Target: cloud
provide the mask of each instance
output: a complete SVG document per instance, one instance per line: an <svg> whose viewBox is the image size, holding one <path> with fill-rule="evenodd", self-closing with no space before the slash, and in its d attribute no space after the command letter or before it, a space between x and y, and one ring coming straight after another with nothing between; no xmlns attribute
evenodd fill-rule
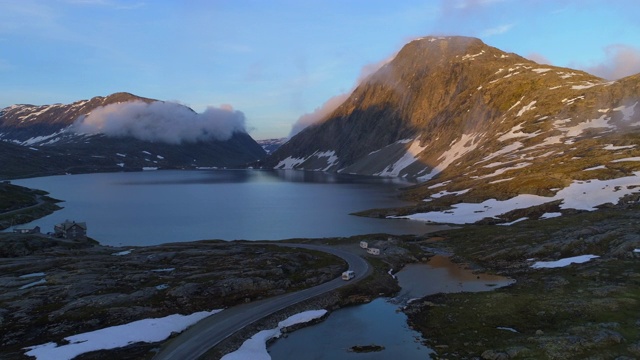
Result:
<svg viewBox="0 0 640 360"><path fill-rule="evenodd" d="M300 132L305 128L309 126L322 120L326 117L332 112L340 105L349 97L350 93L344 93L337 95L330 98L326 101L320 107L316 108L313 112L304 114L293 124L289 137L292 137Z"/></svg>
<svg viewBox="0 0 640 360"><path fill-rule="evenodd" d="M297 134L305 128L311 125L327 119L327 117L345 101L346 101L355 88L383 66L395 58L397 52L391 56L381 61L373 63L365 64L362 68L354 86L348 91L330 98L312 112L304 114L293 124L289 137L290 138Z"/></svg>
<svg viewBox="0 0 640 360"><path fill-rule="evenodd" d="M539 53L533 52L524 57L528 59L540 64L552 65L552 62L547 58L541 54Z"/></svg>
<svg viewBox="0 0 640 360"><path fill-rule="evenodd" d="M238 111L234 111L231 105L223 105L219 108L209 106L203 113L197 113L185 106L176 103L158 101L150 103L139 101L131 101L123 103L112 104L94 109L89 115L79 117L74 123L71 130L77 133L86 134L96 134L100 133L113 137L132 137L146 141L174 144L212 140L228 140L236 132L246 133L244 113Z"/></svg>
<svg viewBox="0 0 640 360"><path fill-rule="evenodd" d="M507 24L499 26L493 28L487 29L481 32L480 36L483 37L491 37L491 36L503 34L507 32L512 28L513 28L514 24Z"/></svg>
<svg viewBox="0 0 640 360"><path fill-rule="evenodd" d="M628 76L640 73L640 49L631 46L620 44L608 45L604 50L606 57L602 63L591 66L577 66L588 72L597 76L610 80L616 80Z"/></svg>
<svg viewBox="0 0 640 360"><path fill-rule="evenodd" d="M93 6L101 6L108 7L112 8L116 10L133 10L141 8L145 6L145 2L139 2L133 3L129 1L102 0L66 0L66 2L70 4L75 5L86 6L84 5Z"/></svg>

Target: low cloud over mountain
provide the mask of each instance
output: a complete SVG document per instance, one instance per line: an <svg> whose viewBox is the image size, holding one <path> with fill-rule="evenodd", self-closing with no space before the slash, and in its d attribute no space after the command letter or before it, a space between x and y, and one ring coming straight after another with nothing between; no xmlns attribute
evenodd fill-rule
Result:
<svg viewBox="0 0 640 360"><path fill-rule="evenodd" d="M149 103L137 100L121 103L116 103L103 106L97 108L87 115L80 116L75 122L71 130L78 133L89 134L96 134L101 133L108 136L121 137L131 136L140 140L173 144L211 140L218 140L222 141L230 139L235 132L246 133L245 124L245 117L242 112L233 110L232 106L224 105L220 108L209 107L202 113L197 113L187 107L176 103L156 101Z"/></svg>

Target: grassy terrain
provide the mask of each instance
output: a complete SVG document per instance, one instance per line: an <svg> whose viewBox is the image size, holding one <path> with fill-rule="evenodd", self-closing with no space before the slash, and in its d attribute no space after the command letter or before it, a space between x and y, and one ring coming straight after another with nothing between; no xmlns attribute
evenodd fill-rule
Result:
<svg viewBox="0 0 640 360"><path fill-rule="evenodd" d="M431 245L455 252L457 261L469 262L474 266L513 277L517 284L491 292L446 294L434 295L411 304L407 310L412 325L422 332L429 345L435 349L439 358L536 359L614 359L620 356L636 357L640 355L640 259L632 250L640 247L640 208L636 207L605 209L596 212L575 214L542 221L528 221L508 227L490 226L471 226L434 235L446 239ZM532 269L533 259L544 261L593 253L601 257L586 263L551 269Z"/></svg>

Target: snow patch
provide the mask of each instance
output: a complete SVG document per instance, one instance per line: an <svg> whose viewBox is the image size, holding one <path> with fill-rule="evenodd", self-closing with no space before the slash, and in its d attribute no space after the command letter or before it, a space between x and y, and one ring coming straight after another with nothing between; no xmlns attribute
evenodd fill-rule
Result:
<svg viewBox="0 0 640 360"><path fill-rule="evenodd" d="M530 219L528 217L524 217L515 220L511 222L498 224L498 225L505 226L509 226L516 223Z"/></svg>
<svg viewBox="0 0 640 360"><path fill-rule="evenodd" d="M628 149L636 147L636 145L618 146L614 146L613 144L609 144L602 148L605 150L615 150Z"/></svg>
<svg viewBox="0 0 640 360"><path fill-rule="evenodd" d="M81 354L93 351L113 349L127 346L134 343L141 342L152 343L164 340L174 333L179 333L202 319L221 311L221 310L197 312L189 315L174 314L161 318L145 319L129 323L71 336L64 338L70 343L63 345L59 345L53 342L25 348L25 355L34 357L38 360L70 360Z"/></svg>
<svg viewBox="0 0 640 360"><path fill-rule="evenodd" d="M317 151L311 156L315 156L319 158L322 157L327 157L327 167L321 171L327 171L338 162L338 156L335 155L335 151L331 150L333 151L329 151L321 152Z"/></svg>
<svg viewBox="0 0 640 360"><path fill-rule="evenodd" d="M476 54L471 55L471 54L464 55L462 58L462 60L474 60L474 58L479 56L485 53L485 51L484 50L480 50L482 51Z"/></svg>
<svg viewBox="0 0 640 360"><path fill-rule="evenodd" d="M595 170L606 169L606 166L604 165L601 165L597 166L589 168L583 169L583 171L590 171Z"/></svg>
<svg viewBox="0 0 640 360"><path fill-rule="evenodd" d="M539 74L544 73L548 71L549 71L553 70L549 68L540 68L536 69L532 69L532 71L537 73Z"/></svg>
<svg viewBox="0 0 640 360"><path fill-rule="evenodd" d="M40 279L40 280L33 282L27 284L20 287L19 290L27 289L38 285L44 284L47 282L46 279Z"/></svg>
<svg viewBox="0 0 640 360"><path fill-rule="evenodd" d="M610 162L616 163L621 162L636 161L640 161L640 157L631 157L627 158L617 159Z"/></svg>
<svg viewBox="0 0 640 360"><path fill-rule="evenodd" d="M558 217L562 216L562 213L558 212L552 212L548 213L544 213L544 214L540 216L540 219L546 219Z"/></svg>
<svg viewBox="0 0 640 360"><path fill-rule="evenodd" d="M501 201L490 199L480 203L461 203L452 205L450 210L419 213L395 218L405 218L414 220L458 224L473 223L488 217L493 218L516 209L523 209L555 201L562 200L561 209L572 209L592 211L596 210L596 206L608 203L615 203L625 195L640 192L640 172L633 172L634 175L615 179L601 180L574 181L567 187L558 191L554 196L548 197L526 194L522 194L507 200Z"/></svg>
<svg viewBox="0 0 640 360"><path fill-rule="evenodd" d="M291 156L290 156L285 159L280 161L274 168L275 169L293 169L299 165L306 161L306 158L295 158Z"/></svg>
<svg viewBox="0 0 640 360"><path fill-rule="evenodd" d="M597 85L601 85L598 83L594 83L586 81L583 85L574 85L570 88L573 90L578 90L587 89Z"/></svg>
<svg viewBox="0 0 640 360"><path fill-rule="evenodd" d="M432 189L440 187L445 186L451 182L451 180L448 180L446 181L429 186L428 189Z"/></svg>
<svg viewBox="0 0 640 360"><path fill-rule="evenodd" d="M519 163L512 166L499 169L490 174L488 174L480 176L475 176L471 178L480 179L481 179L498 176L508 171L513 170L520 169L525 167L531 165L531 163L525 162L521 163Z"/></svg>
<svg viewBox="0 0 640 360"><path fill-rule="evenodd" d="M583 131L587 129L596 128L615 129L615 126L609 124L609 118L606 117L606 115L602 115L602 116L596 119L587 120L576 125L571 127L557 127L558 130L565 132L565 136L570 137L575 137L580 135ZM559 121L555 121L554 125L559 125Z"/></svg>
<svg viewBox="0 0 640 360"><path fill-rule="evenodd" d="M47 275L43 272L38 272L36 273L32 273L19 276L19 278L28 278L37 277L41 277Z"/></svg>
<svg viewBox="0 0 640 360"><path fill-rule="evenodd" d="M560 101L566 105L572 105L575 101L580 100L584 100L584 96L578 96L578 97L570 99L566 98Z"/></svg>
<svg viewBox="0 0 640 360"><path fill-rule="evenodd" d="M375 175L382 176L398 176L402 170L419 160L418 155L428 147L420 145L420 140L416 139L412 143L407 149L404 155L398 160L395 163L388 166L382 171Z"/></svg>
<svg viewBox="0 0 640 360"><path fill-rule="evenodd" d="M522 115L527 111L534 109L536 108L534 106L537 101L534 100L527 105L522 108L516 115L516 117L520 117Z"/></svg>
<svg viewBox="0 0 640 360"><path fill-rule="evenodd" d="M479 139L483 136L480 134L463 134L459 140L454 140L451 145L449 150L442 153L438 159L439 160L443 160L428 174L417 179L420 181L428 180L433 177L445 169L451 164L466 154L476 149L479 144Z"/></svg>
<svg viewBox="0 0 640 360"><path fill-rule="evenodd" d="M113 256L123 256L131 254L131 252L134 250L127 250L123 251L110 254Z"/></svg>
<svg viewBox="0 0 640 360"><path fill-rule="evenodd" d="M530 267L535 268L555 268L564 267L569 265L573 263L584 263L589 261L592 259L597 258L600 256L592 255L581 255L579 256L571 257L567 258L563 258L555 261L539 261L535 263Z"/></svg>
<svg viewBox="0 0 640 360"><path fill-rule="evenodd" d="M457 196L462 195L470 191L472 189L467 189L463 190L450 192L446 190L441 191L435 194L433 194L432 193L431 198L440 198L444 196L452 195Z"/></svg>
<svg viewBox="0 0 640 360"><path fill-rule="evenodd" d="M525 133L521 131L523 128L522 124L524 124L524 122L513 127L509 132L504 134L499 137L498 136L498 140L502 142L510 139L523 137L528 138L532 138L537 136L540 134L540 130L535 131L537 132L531 133Z"/></svg>
<svg viewBox="0 0 640 360"><path fill-rule="evenodd" d="M496 180L489 182L489 184L493 184L509 181L514 179L514 177L509 177L511 178L508 178Z"/></svg>
<svg viewBox="0 0 640 360"><path fill-rule="evenodd" d="M151 171L158 170L158 167L143 167L142 170L145 171Z"/></svg>
<svg viewBox="0 0 640 360"><path fill-rule="evenodd" d="M244 360L248 359L255 360L270 360L271 358L266 348L266 343L270 340L281 336L281 329L294 325L308 322L320 318L326 314L327 310L310 310L294 315L280 322L277 328L260 331L242 344L237 350L222 357L221 360Z"/></svg>

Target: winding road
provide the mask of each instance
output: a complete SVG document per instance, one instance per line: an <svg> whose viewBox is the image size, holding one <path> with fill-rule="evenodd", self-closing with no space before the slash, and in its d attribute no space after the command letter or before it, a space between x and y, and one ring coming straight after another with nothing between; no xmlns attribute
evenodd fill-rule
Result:
<svg viewBox="0 0 640 360"><path fill-rule="evenodd" d="M303 244L290 244L280 243L279 246L302 248L326 252L342 258L349 264L349 269L355 271L356 277L349 282L338 278L311 288L233 307L210 316L197 323L163 346L153 360L179 360L197 359L222 341L243 328L269 315L295 304L360 280L368 276L372 271L370 264L360 256L348 251L326 246Z"/></svg>

